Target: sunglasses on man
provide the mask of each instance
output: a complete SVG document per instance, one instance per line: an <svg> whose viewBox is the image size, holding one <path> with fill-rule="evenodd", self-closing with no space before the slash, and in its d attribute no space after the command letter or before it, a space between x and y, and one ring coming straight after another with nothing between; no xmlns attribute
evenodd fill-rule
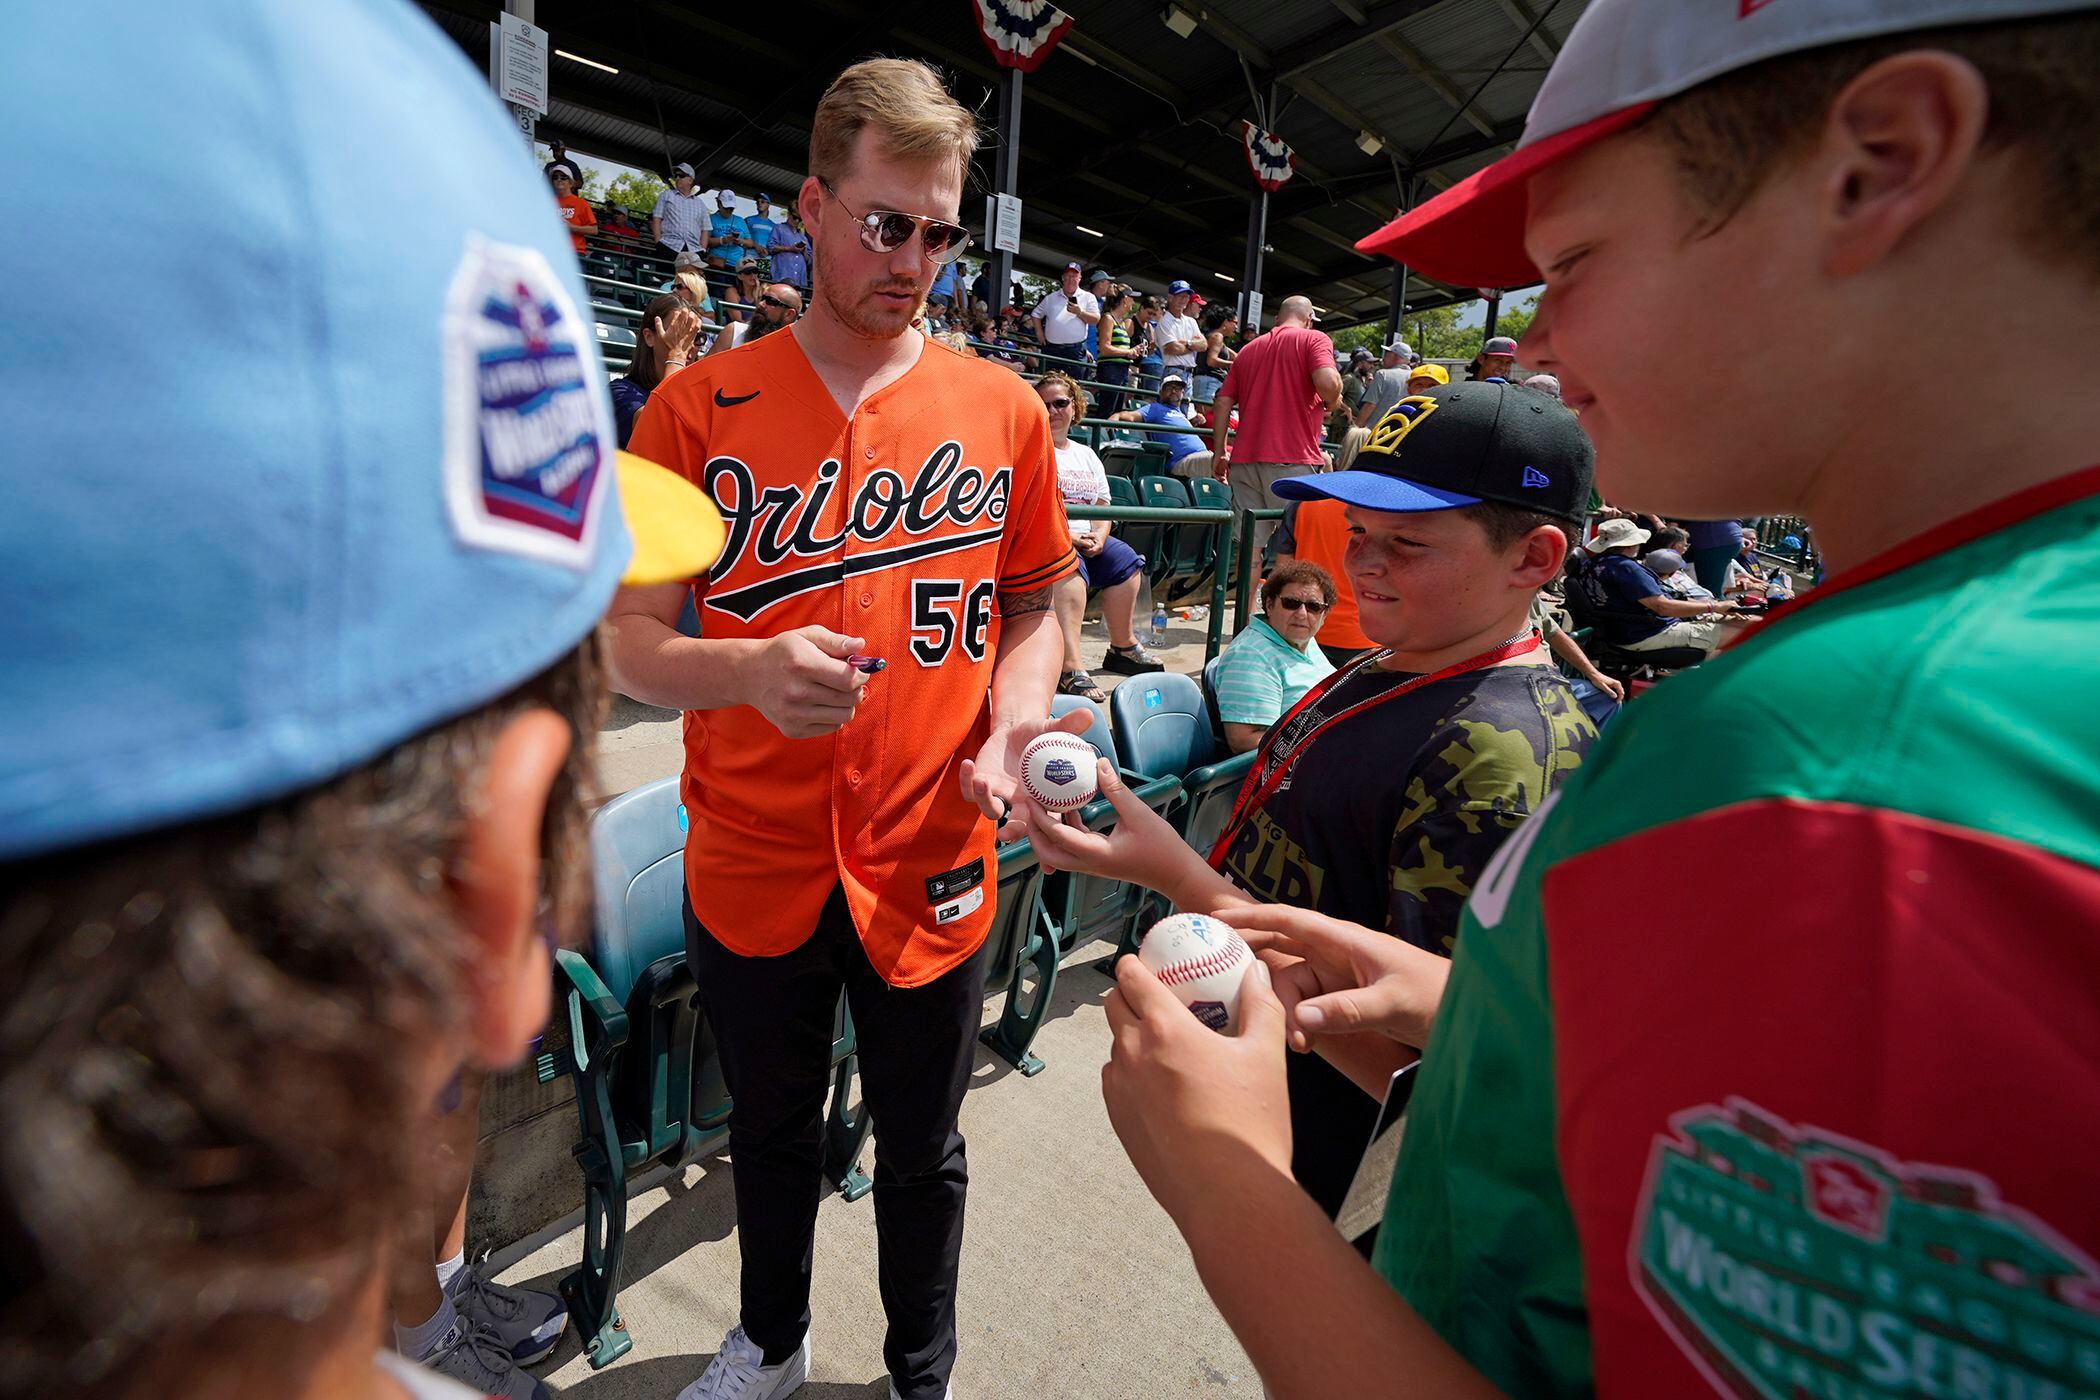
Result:
<svg viewBox="0 0 2100 1400"><path fill-rule="evenodd" d="M919 233L926 257L938 264L952 263L970 245L970 235L962 225L929 217L893 211L877 210L862 214L855 211L840 198L835 188L820 177L820 186L859 222L861 244L869 251L884 254L894 253L908 243L915 232Z"/></svg>
<svg viewBox="0 0 2100 1400"><path fill-rule="evenodd" d="M759 297L759 304L792 313L798 309L793 304L769 294Z"/></svg>

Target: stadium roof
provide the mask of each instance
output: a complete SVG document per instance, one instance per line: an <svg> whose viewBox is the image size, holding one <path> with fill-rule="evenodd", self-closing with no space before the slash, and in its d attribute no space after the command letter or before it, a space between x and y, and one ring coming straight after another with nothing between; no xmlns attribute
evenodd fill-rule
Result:
<svg viewBox="0 0 2100 1400"><path fill-rule="evenodd" d="M1309 295L1335 326L1385 317L1393 288L1390 267L1351 246L1394 214L1403 175L1417 176L1419 198L1490 162L1514 141L1546 68L1588 0L1069 0L1074 26L1056 53L1024 82L1019 193L1026 207L1021 267L1043 273L1073 258L1154 291L1176 276L1229 296L1243 274L1252 183L1238 128L1275 94L1267 126L1295 148L1298 174L1270 200L1263 290L1271 305L1292 292ZM997 70L971 22L971 0L809 0L783 8L710 6L673 0L537 0L534 17L554 45L551 110L539 128L587 159L592 154L661 173L680 159L696 165L702 184L791 197L803 174L811 112L824 86L843 65L874 53L925 57L944 67L959 97L995 124ZM420 3L483 66L498 0L424 0ZM1410 310L1471 299L1477 292L1415 279L1408 288ZM992 162L986 156L964 220L978 227ZM1170 11L1196 20L1185 39L1164 21Z"/></svg>

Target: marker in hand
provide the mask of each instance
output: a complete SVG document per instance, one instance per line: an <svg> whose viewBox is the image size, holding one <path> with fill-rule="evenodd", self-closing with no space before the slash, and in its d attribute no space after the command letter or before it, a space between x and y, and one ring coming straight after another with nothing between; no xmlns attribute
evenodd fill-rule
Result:
<svg viewBox="0 0 2100 1400"><path fill-rule="evenodd" d="M845 658L848 664L865 674L873 674L884 670L887 665L885 658L855 654Z"/></svg>

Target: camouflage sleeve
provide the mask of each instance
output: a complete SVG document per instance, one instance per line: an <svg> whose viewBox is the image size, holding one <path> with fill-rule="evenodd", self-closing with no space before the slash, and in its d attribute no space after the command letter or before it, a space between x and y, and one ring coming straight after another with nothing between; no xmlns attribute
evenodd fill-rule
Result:
<svg viewBox="0 0 2100 1400"><path fill-rule="evenodd" d="M1579 762L1595 732L1561 685L1534 691L1524 706L1486 703L1465 708L1443 725L1410 774L1393 837L1390 859L1391 890L1387 931L1418 946L1447 955L1452 951L1463 904L1498 847Z"/></svg>

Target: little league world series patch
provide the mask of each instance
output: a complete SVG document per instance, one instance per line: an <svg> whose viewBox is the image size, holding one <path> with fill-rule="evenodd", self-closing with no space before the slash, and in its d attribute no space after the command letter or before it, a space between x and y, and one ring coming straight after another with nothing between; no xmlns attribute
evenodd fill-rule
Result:
<svg viewBox="0 0 2100 1400"><path fill-rule="evenodd" d="M1994 1183L1968 1172L1898 1161L1875 1148L1784 1121L1744 1100L1680 1112L1657 1145L1632 1245L1634 1282L1654 1313L1721 1394L1747 1400L1908 1396L2068 1399L2100 1393L2100 1276L2093 1263L2044 1223L2000 1199Z"/></svg>
<svg viewBox="0 0 2100 1400"><path fill-rule="evenodd" d="M595 346L563 285L539 250L471 237L448 293L440 339L444 362L445 482L447 503L456 533L469 544L581 569L592 561L598 511L612 478L611 463L616 437L605 392L592 390L600 374Z"/></svg>

